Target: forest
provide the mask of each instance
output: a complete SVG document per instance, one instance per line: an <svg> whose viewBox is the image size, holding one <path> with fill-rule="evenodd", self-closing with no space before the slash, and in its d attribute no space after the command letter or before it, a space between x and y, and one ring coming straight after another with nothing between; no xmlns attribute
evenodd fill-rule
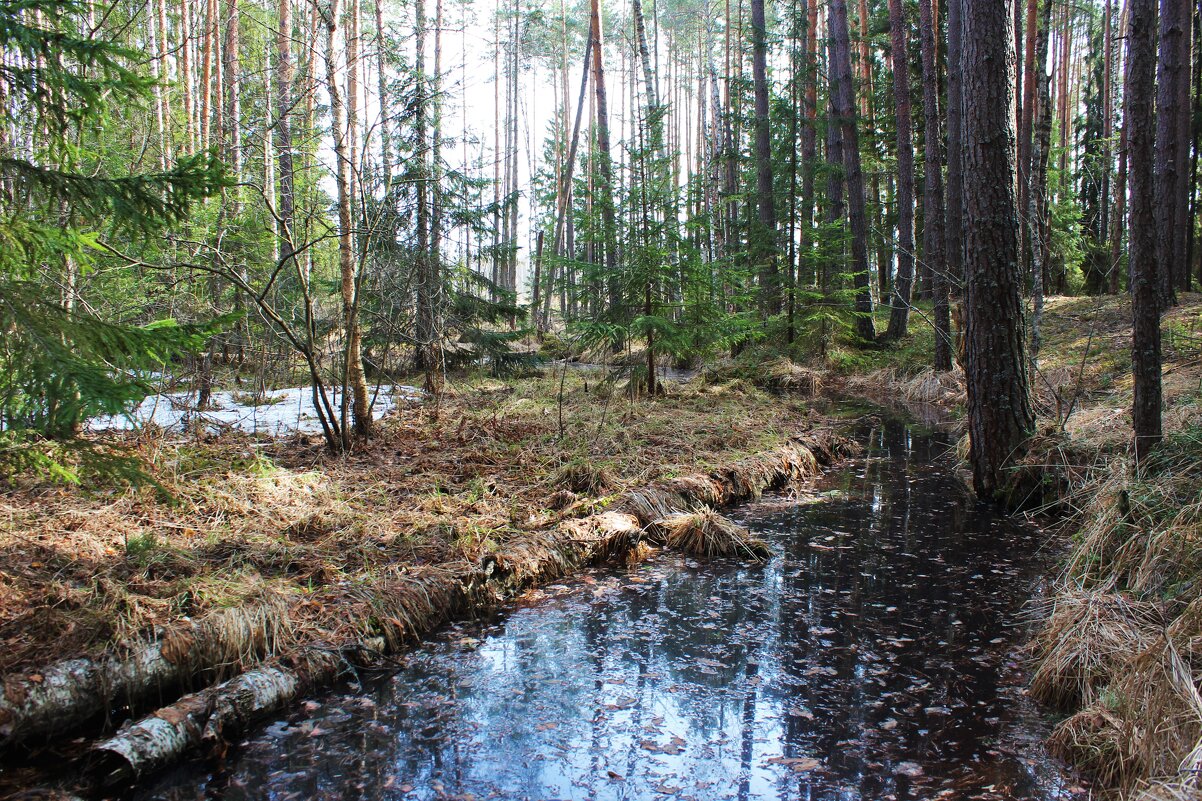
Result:
<svg viewBox="0 0 1202 801"><path fill-rule="evenodd" d="M1202 322L1199 155L1202 151L1202 2L1137 0L0 0L0 796L19 798L631 798L1194 799L1202 795Z"/></svg>

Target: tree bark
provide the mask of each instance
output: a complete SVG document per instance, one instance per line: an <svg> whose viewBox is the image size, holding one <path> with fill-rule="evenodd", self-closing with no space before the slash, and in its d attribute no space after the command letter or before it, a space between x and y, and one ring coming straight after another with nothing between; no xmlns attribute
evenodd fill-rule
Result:
<svg viewBox="0 0 1202 801"><path fill-rule="evenodd" d="M596 136L599 185L596 190L602 213L605 266L608 287L610 315L616 319L620 312L616 237L617 233L614 205L613 176L607 96L602 56L603 38L599 0L590 0L590 24L594 33L593 40L592 73L596 106Z"/></svg>
<svg viewBox="0 0 1202 801"><path fill-rule="evenodd" d="M780 280L777 252L777 224L775 203L769 107L769 90L767 78L767 39L764 0L751 0L751 13L753 44L753 75L755 119L756 195L758 225L751 238L752 242L753 262L759 269L763 310L768 317L781 312Z"/></svg>
<svg viewBox="0 0 1202 801"><path fill-rule="evenodd" d="M891 54L897 134L897 160L898 172L897 215L898 240L897 251L898 266L886 339L897 340L907 335L914 271L914 151L912 137L912 124L908 48L908 27L901 0L888 0L891 41Z"/></svg>
<svg viewBox="0 0 1202 801"><path fill-rule="evenodd" d="M946 217L945 221L946 245L945 251L950 293L957 297L962 293L964 240L963 233L963 164L965 143L963 133L962 14L966 0L947 0L948 47L947 52L947 154Z"/></svg>
<svg viewBox="0 0 1202 801"><path fill-rule="evenodd" d="M242 180L241 115L240 78L240 11L237 0L227 0L225 26L225 33L223 71L224 89L223 155L234 179ZM234 188L233 192L236 199L240 193L240 189ZM237 200L234 205L237 210Z"/></svg>
<svg viewBox="0 0 1202 801"><path fill-rule="evenodd" d="M852 269L854 285L857 291L855 304L857 334L864 341L875 341L875 328L872 317L873 305L869 284L867 252L867 224L865 191L852 86L849 33L846 0L832 0L829 10L829 22L834 58L831 67L832 99L835 118L840 128L848 198L849 219L852 236Z"/></svg>
<svg viewBox="0 0 1202 801"><path fill-rule="evenodd" d="M937 43L933 5L936 0L919 0L921 51L923 78L923 101L925 128L924 148L924 211L923 244L924 258L932 278L933 307L935 344L934 351L934 368L939 371L951 370L952 363L949 299L945 253L944 205L938 79L936 64Z"/></svg>
<svg viewBox="0 0 1202 801"><path fill-rule="evenodd" d="M965 5L963 20L964 133L966 138L964 187L966 240L965 244L968 418L971 462L976 492L984 499L999 499L1004 489L1003 469L1020 454L1035 425L1030 401L1019 288L1018 241L1014 157L1014 88L1015 50L1009 3L971 3Z"/></svg>
<svg viewBox="0 0 1202 801"><path fill-rule="evenodd" d="M361 354L362 334L358 316L358 293L357 266L352 239L352 222L351 207L354 201L350 191L350 164L347 143L345 112L338 76L336 41L338 25L338 0L331 0L322 10L326 31L326 76L330 107L338 202L338 229L340 288L346 344L344 351L344 389L340 425L344 449L351 446L347 433L351 430L347 420L347 395L351 394L354 432L359 437L370 436L372 428L368 390Z"/></svg>
<svg viewBox="0 0 1202 801"><path fill-rule="evenodd" d="M415 262L416 306L415 368L424 374L428 391L437 389L433 373L436 332L432 272L430 191L428 98L425 54L427 34L425 0L414 0L414 46L415 50L413 130L415 155L416 233L416 258Z"/></svg>
<svg viewBox="0 0 1202 801"><path fill-rule="evenodd" d="M1020 264L1026 265L1025 253L1028 240L1028 227L1032 221L1027 217L1028 199L1030 194L1032 145L1036 97L1035 55L1037 34L1037 0L1026 0L1026 15L1024 60L1021 72L1022 97L1021 101L1018 150L1018 203L1020 223L1020 239L1019 244Z"/></svg>
<svg viewBox="0 0 1202 801"><path fill-rule="evenodd" d="M1109 292L1116 295L1120 292L1121 268L1121 260L1127 209L1127 188L1129 141L1129 123L1124 112L1119 136L1118 165L1114 193L1114 209L1111 220L1110 263ZM1126 28L1129 17L1127 0L1124 0L1121 22L1124 27L1120 32L1118 37L1121 41L1126 38ZM1129 60L1123 59L1124 78L1123 87L1130 86L1127 71Z"/></svg>
<svg viewBox="0 0 1202 801"><path fill-rule="evenodd" d="M381 151L380 155L382 176L384 181L383 190L386 196L391 192L392 178L392 121L386 75L386 54L388 50L383 19L383 0L376 0L374 11L378 55L377 60L377 84L380 108L380 119Z"/></svg>
<svg viewBox="0 0 1202 801"><path fill-rule="evenodd" d="M1182 111L1182 97L1188 98L1190 33L1191 27L1189 2L1185 0L1161 0L1159 20L1159 56L1157 71L1154 201L1160 305L1162 310L1176 304L1176 290L1184 269L1184 216L1181 204L1185 179L1185 158L1187 139L1181 136L1179 121Z"/></svg>
<svg viewBox="0 0 1202 801"><path fill-rule="evenodd" d="M1129 131L1130 214L1128 231L1133 323L1132 363L1134 390L1133 412L1134 448L1137 462L1142 462L1162 437L1161 399L1160 271L1165 266L1158 258L1155 206L1157 192L1154 162L1155 144L1160 137L1153 106L1157 62L1156 47L1156 0L1129 0L1128 79L1125 104L1125 123Z"/></svg>
<svg viewBox="0 0 1202 801"><path fill-rule="evenodd" d="M1033 110L1038 120L1031 147L1031 172L1028 193L1028 228L1032 269L1031 289L1033 306L1029 356L1032 367L1031 381L1035 380L1041 343L1041 330L1044 299L1043 281L1046 264L1048 228L1047 171L1051 129L1051 103L1050 80L1046 70L1048 57L1051 22L1052 0L1044 0L1042 19L1038 29L1034 70L1036 75L1037 99L1031 102L1038 104Z"/></svg>
<svg viewBox="0 0 1202 801"><path fill-rule="evenodd" d="M196 151L194 108L195 85L193 71L192 55L194 51L193 38L192 0L186 0L180 7L180 51L181 95L184 118L184 152L190 155Z"/></svg>

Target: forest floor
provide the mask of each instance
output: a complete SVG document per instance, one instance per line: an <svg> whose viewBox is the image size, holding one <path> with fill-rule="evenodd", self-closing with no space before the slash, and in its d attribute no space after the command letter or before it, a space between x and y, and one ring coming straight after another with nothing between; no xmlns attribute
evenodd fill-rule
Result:
<svg viewBox="0 0 1202 801"><path fill-rule="evenodd" d="M439 403L406 399L383 420L372 442L346 457L332 457L312 435L273 440L241 433L171 432L160 429L96 434L134 448L162 488L117 486L93 481L75 487L20 480L0 486L0 674L38 681L37 669L59 658L92 656L153 638L166 627L241 608L280 608L293 625L276 648L302 642L357 642L380 624L356 588L451 564L479 564L482 557L517 548L562 522L602 511L624 493L762 455L834 423L814 397L825 394L912 406L912 411L954 421L964 413L964 381L959 369L939 375L930 370L931 330L916 318L910 336L895 347L859 350L836 346L822 364L802 365L762 348L704 367L692 381L667 381L664 396L635 400L591 371L547 369L540 375L505 380L475 376L453 380ZM1177 797L1182 762L1202 763L1202 699L1197 690L1202 672L1202 368L1202 295L1190 294L1164 318L1165 443L1160 460L1136 477L1126 460L1130 435L1130 307L1124 298L1049 298L1036 392L1040 430L1020 468L1029 505L1059 510L1075 549L1046 606L1035 644L1035 694L1064 712L1053 745L1107 782L1131 788L1152 777L1168 778L1147 801Z"/></svg>
<svg viewBox="0 0 1202 801"><path fill-rule="evenodd" d="M780 447L792 436L828 422L802 398L775 396L739 380L668 385L668 395L636 402L587 373L567 370L560 409L560 373L550 370L540 377L509 379L474 378L455 381L437 405L412 402L379 421L379 435L345 458L330 455L315 436L272 441L230 431L218 436L149 430L104 435L133 446L162 488L18 483L0 492L0 675L36 668L58 658L94 655L111 646L144 638L163 625L258 603L284 603L315 629L305 635L339 642L368 624L335 608L319 610L326 588L362 583L400 567L470 562L565 519L597 512L622 492L678 476L699 473Z"/></svg>

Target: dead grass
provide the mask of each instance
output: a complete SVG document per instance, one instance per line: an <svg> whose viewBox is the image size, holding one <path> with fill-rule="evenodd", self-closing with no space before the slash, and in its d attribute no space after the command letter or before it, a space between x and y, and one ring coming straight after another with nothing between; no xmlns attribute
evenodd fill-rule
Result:
<svg viewBox="0 0 1202 801"><path fill-rule="evenodd" d="M384 422L379 438L345 458L330 457L314 438L270 443L230 432L214 438L145 432L131 438L173 499L149 489L20 485L0 489L0 674L33 668L59 658L95 654L119 644L150 638L175 622L261 604L266 599L281 606L288 629L272 635L301 644L376 626L381 633L408 631L407 611L346 589L414 581L409 573L451 564L480 564L485 555L504 553L517 560L535 532L547 531L561 521L592 514L627 490L673 482L706 482L696 475L782 445L792 436L821 422L802 401L776 397L748 385L726 393L701 384L680 386L671 397L636 403L597 386L596 377L571 373L565 383L562 437L559 430L558 375L517 381L473 379L456 382L437 409L409 409Z"/></svg>
<svg viewBox="0 0 1202 801"><path fill-rule="evenodd" d="M1128 458L1130 382L1120 378L1108 384L1103 375L1074 412L1058 439L1067 453L1092 453L1095 461L1074 473L1072 498L1076 506L1074 546L1034 643L1036 661L1032 693L1072 713L1056 727L1051 745L1124 797L1149 801L1198 797L1202 763L1202 463L1202 428L1199 424L1198 368L1180 343L1167 349L1166 373L1178 379L1165 382L1165 442L1138 471ZM1199 310L1195 296L1192 310L1177 310L1165 320L1168 329ZM1044 459L1057 460L1044 448Z"/></svg>
<svg viewBox="0 0 1202 801"><path fill-rule="evenodd" d="M1119 593L1100 590L1074 592L1065 590L1052 597L1044 614L1044 622L1031 646L1041 657L1031 679L1031 692L1038 699L1063 709L1090 707L1110 684L1120 668L1152 643L1157 611L1152 604L1137 602Z"/></svg>
<svg viewBox="0 0 1202 801"><path fill-rule="evenodd" d="M720 557L736 557L763 560L772 554L766 543L752 535L748 530L725 517L711 508L706 507L698 511L674 514L659 521L658 526L664 530L666 546L687 554L709 558Z"/></svg>

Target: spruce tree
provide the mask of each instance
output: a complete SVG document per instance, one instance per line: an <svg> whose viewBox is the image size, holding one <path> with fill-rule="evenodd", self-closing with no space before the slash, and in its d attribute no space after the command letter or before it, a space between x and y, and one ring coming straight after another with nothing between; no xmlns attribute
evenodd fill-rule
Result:
<svg viewBox="0 0 1202 801"><path fill-rule="evenodd" d="M88 417L126 413L150 391L141 371L160 367L169 359L200 346L210 328L161 320L138 325L104 319L77 302L74 281L105 256L129 251L164 227L181 221L194 200L216 193L225 182L220 165L207 155L188 156L157 173L109 175L91 170L81 133L102 122L108 104L141 104L152 99L153 82L136 69L142 54L84 32L85 7L70 0L0 0L0 52L7 54L0 75L4 113L29 122L31 134L22 149L10 143L0 154L0 329L5 333L0 350L0 458L11 470L40 465L67 479L75 474L34 445L40 440L72 440Z"/></svg>

